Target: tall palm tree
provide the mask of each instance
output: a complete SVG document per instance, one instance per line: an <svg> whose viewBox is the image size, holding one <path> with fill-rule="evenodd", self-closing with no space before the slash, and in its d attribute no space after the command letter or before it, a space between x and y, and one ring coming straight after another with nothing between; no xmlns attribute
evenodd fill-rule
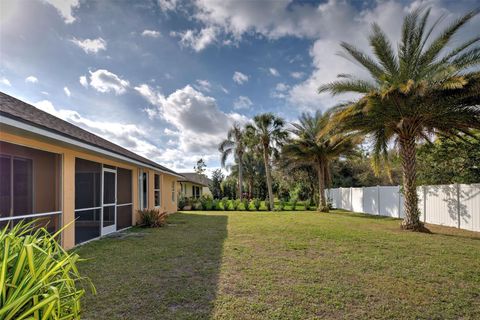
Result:
<svg viewBox="0 0 480 320"><path fill-rule="evenodd" d="M351 75L339 75L340 79L320 87L318 92L329 92L335 95L340 93L351 92L361 94L360 98L337 107L332 125L364 135L370 135L373 141L374 156L374 168L378 171L379 163L386 158L388 145L395 140L401 158L403 175L403 190L405 197L405 217L402 223L403 229L420 230L424 227L419 220L418 199L416 189L416 145L418 140L430 138L434 135L456 136L468 134L471 129L480 127L480 73L478 69L480 62L479 35L455 47L451 40L465 24L477 14L478 10L471 11L454 22L435 37L433 36L440 19L427 28L430 10L420 9L412 12L406 16L403 23L401 40L396 53L385 34L377 24L373 24L369 42L374 54L374 58L367 55L348 43L342 43L344 54L357 62L370 73L372 80L359 79Z"/></svg>
<svg viewBox="0 0 480 320"><path fill-rule="evenodd" d="M242 159L245 149L245 133L238 123L234 123L233 127L228 131L227 135L227 139L221 142L218 149L221 154L221 164L224 169L225 167L227 158L233 154L235 162L238 166L238 197L241 201L243 197L242 191L243 181Z"/></svg>
<svg viewBox="0 0 480 320"><path fill-rule="evenodd" d="M248 198L251 199L253 195L255 181L261 176L263 178L265 174L263 160L259 159L252 150L246 149L245 153L243 154L242 165L243 178L248 188ZM231 176L238 176L239 166L235 164L231 166Z"/></svg>
<svg viewBox="0 0 480 320"><path fill-rule="evenodd" d="M295 137L282 147L282 157L284 164L291 168L308 165L313 167L317 171L319 198L319 205L318 210L324 212L328 212L328 207L325 196L325 187L329 171L330 162L340 156L349 154L354 148L355 144L360 143L360 139L347 133L338 133L335 129L328 126L330 118L329 114L323 114L318 110L314 115L307 113L303 113L300 117L298 123L292 123L293 128L291 131Z"/></svg>
<svg viewBox="0 0 480 320"><path fill-rule="evenodd" d="M283 143L288 136L288 132L284 130L285 122L282 118L276 116L272 113L265 113L254 116L253 124L247 125L246 129L250 138L250 143L253 148L255 148L262 153L264 162L267 184L270 206L272 210L274 207L274 201L272 187L271 164L270 165L271 155L277 153L278 151L277 147Z"/></svg>

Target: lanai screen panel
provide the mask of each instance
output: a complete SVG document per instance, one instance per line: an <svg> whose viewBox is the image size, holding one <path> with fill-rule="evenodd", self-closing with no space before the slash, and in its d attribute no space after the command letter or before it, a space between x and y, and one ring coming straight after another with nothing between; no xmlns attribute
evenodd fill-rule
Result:
<svg viewBox="0 0 480 320"><path fill-rule="evenodd" d="M0 228L9 223L13 225L23 220L31 221L35 219L37 225L46 227L51 232L58 230L60 224L61 212L61 155L1 141L0 146Z"/></svg>
<svg viewBox="0 0 480 320"><path fill-rule="evenodd" d="M75 243L77 244L100 236L101 208L101 184L102 164L78 158L76 158L75 165Z"/></svg>
<svg viewBox="0 0 480 320"><path fill-rule="evenodd" d="M127 169L119 168L117 170L117 230L123 229L131 226L132 224L133 203L132 202L132 171Z"/></svg>

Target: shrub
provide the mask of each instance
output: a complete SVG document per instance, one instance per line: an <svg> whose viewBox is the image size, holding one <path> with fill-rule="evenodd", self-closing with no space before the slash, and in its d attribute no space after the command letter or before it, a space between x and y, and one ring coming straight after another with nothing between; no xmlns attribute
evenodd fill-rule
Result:
<svg viewBox="0 0 480 320"><path fill-rule="evenodd" d="M244 209L245 211L249 211L250 210L249 205L249 201L248 199L244 199L243 202Z"/></svg>
<svg viewBox="0 0 480 320"><path fill-rule="evenodd" d="M260 210L261 203L260 199L256 198L253 200L252 201L254 206L257 212L258 211Z"/></svg>
<svg viewBox="0 0 480 320"><path fill-rule="evenodd" d="M56 240L61 231L52 235L44 228L34 228L36 221L26 223L22 221L9 230L9 225L0 230L0 249L2 265L0 269L0 319L80 319L81 297L85 294L85 290L78 287L85 287L86 283L95 294L95 288L89 279L80 275L76 265L81 260L78 254L66 252Z"/></svg>
<svg viewBox="0 0 480 320"><path fill-rule="evenodd" d="M234 211L237 211L239 207L240 204L240 200L236 199L232 201L232 206Z"/></svg>
<svg viewBox="0 0 480 320"><path fill-rule="evenodd" d="M221 209L217 206L219 206L219 201L216 199L215 198L212 202L212 210L218 210Z"/></svg>
<svg viewBox="0 0 480 320"><path fill-rule="evenodd" d="M279 211L283 211L285 207L285 202L283 199L279 201Z"/></svg>
<svg viewBox="0 0 480 320"><path fill-rule="evenodd" d="M267 211L271 211L272 207L271 209L270 204L269 198L266 198L264 202L265 204L266 209Z"/></svg>
<svg viewBox="0 0 480 320"><path fill-rule="evenodd" d="M183 195L181 195L178 200L178 206L179 210L183 210L187 205L188 201Z"/></svg>
<svg viewBox="0 0 480 320"><path fill-rule="evenodd" d="M168 215L167 212L161 212L157 209L147 209L143 210L138 211L140 215L141 220L141 224L142 226L151 228L160 227L164 226L166 223L166 219Z"/></svg>
<svg viewBox="0 0 480 320"><path fill-rule="evenodd" d="M292 210L295 211L296 209L296 207L298 200L297 198L292 198L294 199L291 199Z"/></svg>
<svg viewBox="0 0 480 320"><path fill-rule="evenodd" d="M223 197L221 201L222 205L224 211L228 210L229 204L229 199L227 197Z"/></svg>

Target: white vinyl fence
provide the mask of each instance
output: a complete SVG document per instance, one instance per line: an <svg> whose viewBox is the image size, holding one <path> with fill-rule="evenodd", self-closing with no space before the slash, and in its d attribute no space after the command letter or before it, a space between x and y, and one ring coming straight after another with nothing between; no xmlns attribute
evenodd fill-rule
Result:
<svg viewBox="0 0 480 320"><path fill-rule="evenodd" d="M480 184L455 184L451 185L422 186L417 189L419 200L419 207L421 214L421 220L427 223L449 226L474 231L480 232ZM375 186L377 187L343 188L339 188L327 189L327 195L334 208L336 208L376 215L400 218L404 217L403 197L399 186Z"/></svg>

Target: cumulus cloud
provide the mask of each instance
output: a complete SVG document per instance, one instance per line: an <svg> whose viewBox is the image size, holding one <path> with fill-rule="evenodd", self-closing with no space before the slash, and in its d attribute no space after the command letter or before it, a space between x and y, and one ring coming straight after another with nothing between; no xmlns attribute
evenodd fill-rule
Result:
<svg viewBox="0 0 480 320"><path fill-rule="evenodd" d="M171 36L180 38L180 44L184 47L189 47L198 52L203 50L209 45L215 42L217 37L217 29L213 27L207 27L200 30L194 30L190 29L185 31L178 32L172 31L170 34Z"/></svg>
<svg viewBox="0 0 480 320"><path fill-rule="evenodd" d="M30 76L28 76L25 80L26 83L38 83L38 78L32 75Z"/></svg>
<svg viewBox="0 0 480 320"><path fill-rule="evenodd" d="M277 69L273 68L269 68L268 70L269 72L272 76L276 76L276 77L280 76L280 74Z"/></svg>
<svg viewBox="0 0 480 320"><path fill-rule="evenodd" d="M166 96L145 84L142 84L134 89L152 105L146 110L152 119L158 118L166 121L175 128L174 132L178 132L178 147L180 152L195 154L207 154L212 153L216 154L217 147L221 140L225 138L226 133L235 121L245 123L248 118L236 113L226 113L220 110L214 98L206 95L189 85Z"/></svg>
<svg viewBox="0 0 480 320"><path fill-rule="evenodd" d="M161 33L159 31L153 30L149 30L147 29L142 32L142 36L147 37L157 38L161 36Z"/></svg>
<svg viewBox="0 0 480 320"><path fill-rule="evenodd" d="M79 77L79 81L82 86L86 88L88 87L88 81L86 76L84 75Z"/></svg>
<svg viewBox="0 0 480 320"><path fill-rule="evenodd" d="M9 86L10 88L11 84L10 81L6 78L4 77L0 77L0 83L6 86Z"/></svg>
<svg viewBox="0 0 480 320"><path fill-rule="evenodd" d="M82 40L74 38L70 40L73 43L82 49L85 53L90 54L95 54L99 52L99 51L106 50L107 46L106 42L103 38L99 37L100 38L92 39L86 39Z"/></svg>
<svg viewBox="0 0 480 320"><path fill-rule="evenodd" d="M79 0L45 0L43 1L53 6L62 17L67 24L73 23L76 19L75 18L72 14L73 9L78 7L79 5Z"/></svg>
<svg viewBox="0 0 480 320"><path fill-rule="evenodd" d="M103 69L99 69L93 72L90 71L90 86L102 93L106 93L113 92L118 95L123 94L130 85L128 81L121 78L117 75L107 70Z"/></svg>
<svg viewBox="0 0 480 320"><path fill-rule="evenodd" d="M248 81L250 77L238 71L236 71L233 75L232 79L238 84L240 84L240 85Z"/></svg>
<svg viewBox="0 0 480 320"><path fill-rule="evenodd" d="M275 88L271 94L272 97L275 98L283 99L288 97L287 91L290 90L291 87L287 84L283 83L278 83L275 87Z"/></svg>
<svg viewBox="0 0 480 320"><path fill-rule="evenodd" d="M158 0L158 4L160 8L163 12L174 11L176 10L179 2L178 0Z"/></svg>
<svg viewBox="0 0 480 320"><path fill-rule="evenodd" d="M71 96L71 93L68 87L65 86L63 89L65 94L69 97Z"/></svg>
<svg viewBox="0 0 480 320"><path fill-rule="evenodd" d="M239 96L234 102L234 109L246 109L250 108L253 104L251 100L248 97L244 96Z"/></svg>

